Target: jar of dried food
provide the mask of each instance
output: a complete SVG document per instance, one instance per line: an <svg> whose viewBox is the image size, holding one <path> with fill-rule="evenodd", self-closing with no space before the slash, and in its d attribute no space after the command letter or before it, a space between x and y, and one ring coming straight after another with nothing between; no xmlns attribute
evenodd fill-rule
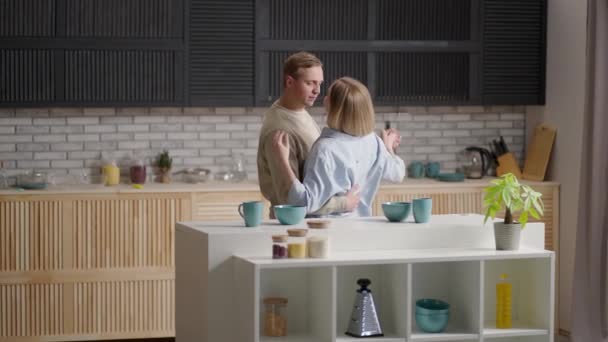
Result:
<svg viewBox="0 0 608 342"><path fill-rule="evenodd" d="M307 254L306 247L306 239L307 229L288 229L287 231L289 236L288 245L288 258L306 258Z"/></svg>
<svg viewBox="0 0 608 342"><path fill-rule="evenodd" d="M265 308L264 315L264 335L274 337L287 336L287 329L286 306L288 301L287 298L279 297L268 297L263 300Z"/></svg>
<svg viewBox="0 0 608 342"><path fill-rule="evenodd" d="M288 236L286 235L273 235L272 238L273 242L272 249L272 255L273 259L280 259L287 258L287 250L288 246L287 244Z"/></svg>

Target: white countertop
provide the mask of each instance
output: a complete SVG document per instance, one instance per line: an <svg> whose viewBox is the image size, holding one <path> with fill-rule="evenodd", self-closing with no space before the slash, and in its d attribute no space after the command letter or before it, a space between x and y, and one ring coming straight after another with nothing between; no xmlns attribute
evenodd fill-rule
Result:
<svg viewBox="0 0 608 342"><path fill-rule="evenodd" d="M414 223L411 215L405 222L390 223L385 217L332 218L328 229L309 229L307 236L323 234L330 238L332 251L338 253L334 261L349 262L354 257L352 252L373 251L382 250L389 254L375 255L367 255L363 258L389 261L393 258L402 259L406 257L417 258L402 250L413 249L453 250L455 256L465 257L459 253L465 249L478 257L491 258L496 255L492 222L483 223L484 216L477 214L453 214L449 215L433 215L428 223ZM188 234L203 234L208 241L243 241L244 244L253 245L255 241L271 241L271 236L277 234L286 234L286 229L299 228L308 228L305 221L295 225L282 225L276 220L268 220L254 228L245 227L243 221L231 221L177 222L176 231ZM522 232L522 257L526 257L526 247L544 251L539 256L545 256L544 245L544 223L529 223ZM240 253L239 256L255 264L265 265L269 262L272 268L275 262L269 259L271 249L265 250L262 256L259 251L252 253ZM324 262L306 259L310 262Z"/></svg>

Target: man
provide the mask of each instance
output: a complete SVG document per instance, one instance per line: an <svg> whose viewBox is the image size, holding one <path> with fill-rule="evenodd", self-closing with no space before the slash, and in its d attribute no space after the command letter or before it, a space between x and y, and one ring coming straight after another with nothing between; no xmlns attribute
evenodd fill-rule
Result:
<svg viewBox="0 0 608 342"><path fill-rule="evenodd" d="M305 161L313 144L320 135L320 128L305 109L312 106L320 93L320 87L323 81L323 71L321 61L315 56L306 52L298 52L290 56L285 60L283 70L283 91L281 97L266 112L260 134L257 158L259 184L262 194L274 205L287 203L289 188L281 181L281 177L285 177L281 171L279 158L273 152L273 136L278 130L287 132L291 148L289 156L289 163L296 177L302 181ZM334 196L320 209L313 214L319 215L352 211L358 204L359 200L358 187L354 186L345 196ZM272 209L269 217L275 217Z"/></svg>

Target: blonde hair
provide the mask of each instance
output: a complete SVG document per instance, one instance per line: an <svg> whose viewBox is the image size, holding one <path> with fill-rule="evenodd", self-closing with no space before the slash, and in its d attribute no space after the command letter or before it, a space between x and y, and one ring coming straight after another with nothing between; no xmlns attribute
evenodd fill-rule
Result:
<svg viewBox="0 0 608 342"><path fill-rule="evenodd" d="M330 128L355 136L363 136L373 132L375 125L375 113L369 92L365 85L355 79L348 77L342 77L334 82L330 87L328 93L328 110L327 123Z"/></svg>
<svg viewBox="0 0 608 342"><path fill-rule="evenodd" d="M298 73L301 68L305 68L303 69L319 66L317 67L322 67L321 61L314 55L308 52L302 51L289 55L284 62L283 69L283 83L284 87L288 75L296 79L300 76Z"/></svg>

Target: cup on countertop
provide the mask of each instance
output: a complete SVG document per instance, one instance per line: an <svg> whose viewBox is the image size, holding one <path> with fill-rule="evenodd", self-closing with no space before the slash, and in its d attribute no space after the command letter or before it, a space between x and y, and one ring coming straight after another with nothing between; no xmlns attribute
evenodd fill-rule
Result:
<svg viewBox="0 0 608 342"><path fill-rule="evenodd" d="M425 167L423 163L419 161L415 161L411 163L410 164L408 168L408 176L411 178L420 178L424 177L425 173Z"/></svg>
<svg viewBox="0 0 608 342"><path fill-rule="evenodd" d="M438 162L429 162L426 164L425 173L426 171L426 176L430 178L436 178L440 172L440 163Z"/></svg>
<svg viewBox="0 0 608 342"><path fill-rule="evenodd" d="M414 199L412 205L413 212L414 218L416 223L425 223L429 222L432 212L432 198L420 198L418 199Z"/></svg>
<svg viewBox="0 0 608 342"><path fill-rule="evenodd" d="M263 203L260 201L250 201L248 202L244 202L239 205L238 209L239 215L244 219L246 227L256 227L260 225L262 220L263 210Z"/></svg>

